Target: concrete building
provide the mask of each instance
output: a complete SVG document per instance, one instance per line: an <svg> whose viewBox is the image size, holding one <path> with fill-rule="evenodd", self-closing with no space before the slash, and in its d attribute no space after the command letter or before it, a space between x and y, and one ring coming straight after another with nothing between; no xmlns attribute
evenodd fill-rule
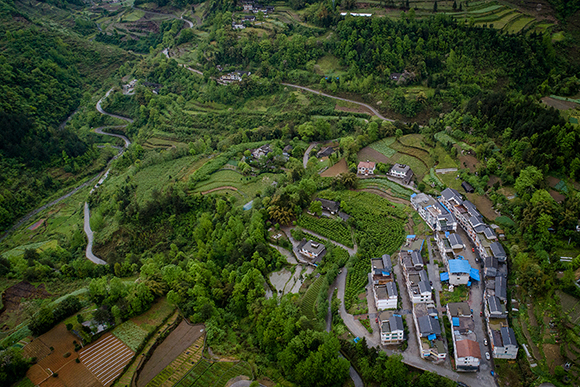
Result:
<svg viewBox="0 0 580 387"><path fill-rule="evenodd" d="M392 264L390 255L386 254L379 258L375 258L371 259L371 271L373 279L373 285L384 285L388 283L394 281L394 277L392 268Z"/></svg>
<svg viewBox="0 0 580 387"><path fill-rule="evenodd" d="M398 297L398 293L397 288L395 282L389 282L385 285L377 286L373 286L373 291L377 310L393 309L397 309Z"/></svg>
<svg viewBox="0 0 580 387"><path fill-rule="evenodd" d="M404 340L404 327L403 320L401 316L397 314L391 314L388 318L380 320L380 326L381 344L386 345L401 344Z"/></svg>
<svg viewBox="0 0 580 387"><path fill-rule="evenodd" d="M470 372L478 372L481 360L481 353L479 343L470 339L458 340L454 336L454 347L455 349L454 354L456 367L457 371Z"/></svg>
<svg viewBox="0 0 580 387"><path fill-rule="evenodd" d="M311 259L316 260L321 259L326 252L325 247L323 244L309 240L310 241L303 240L299 246L298 250L299 250L301 254Z"/></svg>
<svg viewBox="0 0 580 387"><path fill-rule="evenodd" d="M454 286L461 285L466 285L470 281L471 267L468 261L464 259L451 259L447 261L448 265L449 280L449 284Z"/></svg>
<svg viewBox="0 0 580 387"><path fill-rule="evenodd" d="M490 336L493 355L494 358L503 359L517 359L518 347L514 332L512 328L507 327L503 327L498 330L492 330Z"/></svg>
<svg viewBox="0 0 580 387"><path fill-rule="evenodd" d="M407 165L396 163L391 168L389 172L391 176L402 180L403 184L408 185L410 182L414 174L410 167Z"/></svg>
<svg viewBox="0 0 580 387"><path fill-rule="evenodd" d="M443 205L430 196L422 193L412 195L410 200L413 207L425 221L430 228L435 231L456 231L457 227L457 220L454 215L447 210Z"/></svg>
<svg viewBox="0 0 580 387"><path fill-rule="evenodd" d="M423 262L420 254L416 251L409 252L402 250L399 254L401 266L403 270L403 274L405 278L405 283L412 303L422 303L433 304L432 295L432 290L427 273L424 268Z"/></svg>
<svg viewBox="0 0 580 387"><path fill-rule="evenodd" d="M420 354L422 358L431 358L435 360L444 360L447 355L443 341L441 337L441 326L437 317L431 316L426 305L424 304L417 304L413 306L413 316Z"/></svg>
<svg viewBox="0 0 580 387"><path fill-rule="evenodd" d="M367 161L365 162L361 161L358 165L357 172L358 174L365 175L374 174L374 171L376 166L375 162L371 162Z"/></svg>

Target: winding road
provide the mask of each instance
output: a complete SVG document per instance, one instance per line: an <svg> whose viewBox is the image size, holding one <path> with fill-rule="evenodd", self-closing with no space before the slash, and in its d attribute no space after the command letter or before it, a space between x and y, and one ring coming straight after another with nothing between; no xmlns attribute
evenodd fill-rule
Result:
<svg viewBox="0 0 580 387"><path fill-rule="evenodd" d="M330 98L347 102L356 104L360 106L364 107L370 110L374 115L383 120L393 122L396 120L386 118L383 116L375 109L371 106L367 104L356 101L351 100L344 98L338 97L305 87L287 83L281 83L281 85L289 86L310 92L316 94Z"/></svg>
<svg viewBox="0 0 580 387"><path fill-rule="evenodd" d="M107 262L95 256L92 250L94 239L93 233L90 224L90 209L87 201L85 202L84 209L84 231L87 237L88 241L85 254L86 258L99 265L106 265ZM119 125L117 126L104 126L95 129L95 133L122 139L124 142L124 148L121 148L116 156L115 156L108 162L107 167L113 161L121 156L124 152L131 144L130 140L126 136L118 134L105 132L102 130L107 128L116 129L124 128L128 125ZM96 104L96 109L102 114L107 115L133 124L133 120L129 118L104 111L101 106L102 101L110 95L114 88L110 88L107 92ZM91 191L91 193L102 184L107 177L110 171L110 167L104 172L96 177L101 177Z"/></svg>

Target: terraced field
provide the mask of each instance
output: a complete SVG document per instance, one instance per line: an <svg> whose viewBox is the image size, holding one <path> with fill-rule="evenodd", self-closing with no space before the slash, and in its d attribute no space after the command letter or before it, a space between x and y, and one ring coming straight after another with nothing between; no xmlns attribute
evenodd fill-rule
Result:
<svg viewBox="0 0 580 387"><path fill-rule="evenodd" d="M321 276L315 280L310 286L306 292L302 301L301 306L301 310L304 315L310 319L314 319L316 316L316 302L319 291L322 284L323 277Z"/></svg>
<svg viewBox="0 0 580 387"><path fill-rule="evenodd" d="M189 347L184 351L169 365L150 382L147 385L147 387L157 387L161 386L166 387L170 387L174 385L176 381L181 380L195 365L201 358L205 336L201 336Z"/></svg>
<svg viewBox="0 0 580 387"><path fill-rule="evenodd" d="M215 362L213 363L203 359L201 359L189 373L174 386L177 387L224 387L227 381L236 376L245 375L251 378L252 376L251 369L248 363L244 362L237 363L231 362Z"/></svg>

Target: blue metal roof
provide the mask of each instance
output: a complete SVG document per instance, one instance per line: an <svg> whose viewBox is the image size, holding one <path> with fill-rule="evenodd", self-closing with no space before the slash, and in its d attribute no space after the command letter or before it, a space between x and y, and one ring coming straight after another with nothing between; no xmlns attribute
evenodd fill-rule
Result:
<svg viewBox="0 0 580 387"><path fill-rule="evenodd" d="M459 317L452 317L453 325L454 326L458 326L456 327L460 326L460 324Z"/></svg>
<svg viewBox="0 0 580 387"><path fill-rule="evenodd" d="M418 195L415 193L414 192L411 196L412 199L414 197Z"/></svg>
<svg viewBox="0 0 580 387"><path fill-rule="evenodd" d="M407 234L406 239L413 239L417 236L415 235L408 235Z"/></svg>
<svg viewBox="0 0 580 387"><path fill-rule="evenodd" d="M480 277L479 270L475 268L471 268L470 275L470 276L473 280L480 281Z"/></svg>
<svg viewBox="0 0 580 387"><path fill-rule="evenodd" d="M436 338L436 334L431 334L428 336L428 340L435 340Z"/></svg>
<svg viewBox="0 0 580 387"><path fill-rule="evenodd" d="M440 279L442 282L450 280L449 279L449 273L447 272L444 272L440 273Z"/></svg>
<svg viewBox="0 0 580 387"><path fill-rule="evenodd" d="M243 210L247 210L245 211L252 209L253 205L253 200L247 203L243 206Z"/></svg>
<svg viewBox="0 0 580 387"><path fill-rule="evenodd" d="M449 272L453 274L454 273L464 273L469 274L471 271L471 267L468 261L467 260L459 259L452 259L448 261L449 263Z"/></svg>

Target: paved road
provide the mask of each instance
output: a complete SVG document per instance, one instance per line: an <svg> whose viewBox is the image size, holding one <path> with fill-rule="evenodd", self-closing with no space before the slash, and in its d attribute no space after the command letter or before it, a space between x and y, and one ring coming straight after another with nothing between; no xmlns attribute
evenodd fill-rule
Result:
<svg viewBox="0 0 580 387"><path fill-rule="evenodd" d="M86 234L88 239L88 243L86 249L86 257L90 260L96 264L102 265L106 265L108 263L95 256L92 251L93 239L93 233L90 226L90 212L89 207L87 202L85 202L84 211L84 230Z"/></svg>
<svg viewBox="0 0 580 387"><path fill-rule="evenodd" d="M304 154L303 159L303 166L306 170L309 157L311 150L320 142L312 142L307 149Z"/></svg>
<svg viewBox="0 0 580 387"><path fill-rule="evenodd" d="M357 253L357 249L359 248L355 244L353 249L330 239L312 231L304 228L302 228L304 232L305 232L323 240L327 240L336 245L346 250L351 256Z"/></svg>
<svg viewBox="0 0 580 387"><path fill-rule="evenodd" d="M90 210L87 202L85 202L84 211L84 231L87 236L88 241L86 251L86 257L96 264L105 265L108 263L95 256L92 249L94 238L90 225ZM103 131L103 129L110 128L123 128L127 125L121 126L107 126L96 128L95 132L99 134L120 138L124 141L124 147L119 150L118 154L109 161L107 165L108 165L123 154L126 148L127 148L132 144L126 136ZM101 106L102 101L109 96L113 89L112 87L96 104L96 108L100 113L132 123L132 119L125 117L105 112ZM109 174L110 168L108 168L104 174L99 175L101 177L91 191L91 193L102 184Z"/></svg>
<svg viewBox="0 0 580 387"><path fill-rule="evenodd" d="M338 97L305 87L297 85L286 83L280 83L283 85L293 87L330 98L347 102L356 104L364 107L370 110L374 115L383 120L394 122L393 119L386 118L383 116L375 109L371 106L367 104L356 101L351 100L344 98Z"/></svg>

